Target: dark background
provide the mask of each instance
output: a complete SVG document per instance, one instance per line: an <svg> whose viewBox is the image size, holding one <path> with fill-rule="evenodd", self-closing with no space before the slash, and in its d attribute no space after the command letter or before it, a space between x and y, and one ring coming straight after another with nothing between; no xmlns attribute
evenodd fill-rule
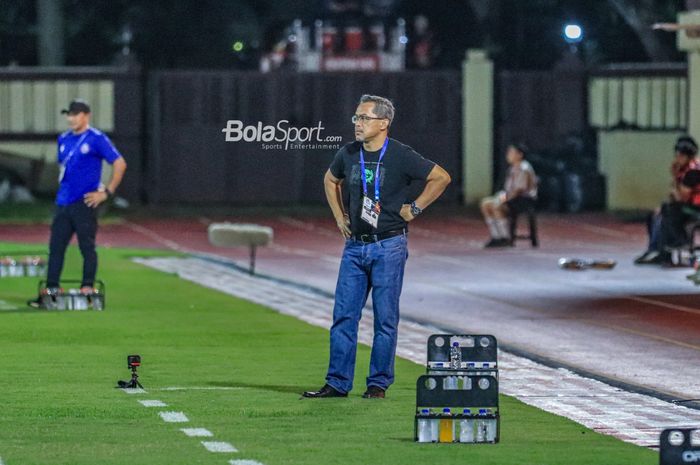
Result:
<svg viewBox="0 0 700 465"><path fill-rule="evenodd" d="M176 1L156 0L16 0L0 2L0 66L11 64L27 66L39 64L38 37L41 28L38 24L38 5L49 3L62 12L66 65L103 65L113 63L122 45L121 33L127 28L133 33L132 50L141 64L150 68L215 68L256 69L259 56L281 35L294 18L301 18L307 25L323 15L323 1L261 0L180 0ZM557 62L567 45L562 39L562 28L569 20L581 24L585 35L581 48L589 64L614 62L682 60L682 55L676 51L673 34L650 31L649 25L658 21L673 21L685 3L681 0L442 0L435 2L420 0L394 0L390 18L404 17L407 21L410 47L412 18L419 14L427 16L438 51L435 65L440 68L458 68L467 48L485 47L499 66L511 69L547 69ZM246 47L239 54L232 51L232 43L242 41Z"/></svg>

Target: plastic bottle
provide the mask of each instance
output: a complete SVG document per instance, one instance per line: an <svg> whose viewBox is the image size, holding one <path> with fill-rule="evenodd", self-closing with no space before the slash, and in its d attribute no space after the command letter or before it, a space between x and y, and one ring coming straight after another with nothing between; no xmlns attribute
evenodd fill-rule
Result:
<svg viewBox="0 0 700 465"><path fill-rule="evenodd" d="M432 436L432 432L431 421L428 417L430 413L430 409L422 409L418 418L417 423L418 442L421 443L433 442ZM427 417L425 418L419 418L421 417Z"/></svg>
<svg viewBox="0 0 700 465"><path fill-rule="evenodd" d="M67 310L67 303L68 297L66 297L65 292L63 288L53 288L53 297L55 304L55 308L59 310Z"/></svg>
<svg viewBox="0 0 700 465"><path fill-rule="evenodd" d="M487 414L487 409L479 409L479 417L476 421L476 442L481 443L486 442L488 424L486 419L484 418Z"/></svg>
<svg viewBox="0 0 700 465"><path fill-rule="evenodd" d="M431 442L438 442L439 438L439 423L441 421L437 418L432 418L429 420L430 428L430 434ZM430 413L433 414L432 410Z"/></svg>
<svg viewBox="0 0 700 465"><path fill-rule="evenodd" d="M452 346L450 350L450 369L457 370L461 369L462 360L461 351L460 347L458 342L453 342Z"/></svg>
<svg viewBox="0 0 700 465"><path fill-rule="evenodd" d="M89 295L89 302L93 309L100 311L104 310L104 303L105 295L98 290L100 289L94 289L92 294Z"/></svg>
<svg viewBox="0 0 700 465"><path fill-rule="evenodd" d="M75 304L77 303L77 300L79 293L77 289L69 289L68 294L66 298L66 308L69 310L76 310Z"/></svg>
<svg viewBox="0 0 700 465"><path fill-rule="evenodd" d="M460 427L459 440L460 443L474 443L474 422L470 409L464 409L462 414L463 418L459 422Z"/></svg>
<svg viewBox="0 0 700 465"><path fill-rule="evenodd" d="M24 267L15 260L10 258L8 266L9 274L10 277L19 277L24 275Z"/></svg>
<svg viewBox="0 0 700 465"><path fill-rule="evenodd" d="M82 293L78 293L72 297L73 299L74 310L87 310L88 308L88 296Z"/></svg>
<svg viewBox="0 0 700 465"><path fill-rule="evenodd" d="M448 376L444 378L443 385L443 389L446 390L457 390L458 388L458 378L455 376Z"/></svg>
<svg viewBox="0 0 700 465"><path fill-rule="evenodd" d="M444 408L442 415L444 417L439 420L439 442L444 443L449 443L454 442L455 438L455 423L452 417L451 410L448 408Z"/></svg>
<svg viewBox="0 0 700 465"><path fill-rule="evenodd" d="M493 444L496 440L497 432L497 418L490 418L485 420L486 424L486 430L485 441ZM491 410L487 410L487 416L493 416L493 412Z"/></svg>

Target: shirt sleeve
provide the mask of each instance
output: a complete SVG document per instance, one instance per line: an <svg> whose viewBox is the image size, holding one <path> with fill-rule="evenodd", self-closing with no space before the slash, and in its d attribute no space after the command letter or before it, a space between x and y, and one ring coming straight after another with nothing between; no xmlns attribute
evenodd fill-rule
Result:
<svg viewBox="0 0 700 465"><path fill-rule="evenodd" d="M688 171L684 176L682 180L682 184L687 187L690 188L696 187L700 182L700 170L693 169Z"/></svg>
<svg viewBox="0 0 700 465"><path fill-rule="evenodd" d="M333 176L338 179L344 179L345 177L344 154L346 150L343 146L336 154L329 168L330 171Z"/></svg>
<svg viewBox="0 0 700 465"><path fill-rule="evenodd" d="M119 152L114 146L109 138L104 133L98 137L96 141L96 145L97 151L101 157L111 164L117 159L122 156Z"/></svg>
<svg viewBox="0 0 700 465"><path fill-rule="evenodd" d="M423 181L427 179L428 176L436 164L432 161L425 158L414 150L410 148L405 152L404 166L405 172L409 180L419 180Z"/></svg>

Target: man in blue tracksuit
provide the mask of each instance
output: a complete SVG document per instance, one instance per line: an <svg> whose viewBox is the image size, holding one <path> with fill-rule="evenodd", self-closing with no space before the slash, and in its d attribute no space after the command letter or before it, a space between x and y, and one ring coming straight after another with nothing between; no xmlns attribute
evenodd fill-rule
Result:
<svg viewBox="0 0 700 465"><path fill-rule="evenodd" d="M73 235L77 235L79 247L84 260L81 292L88 294L93 292L97 267L97 256L95 248L95 242L97 230L97 216L96 207L111 198L121 182L127 166L123 158L105 134L89 126L91 113L89 105L84 100L72 100L67 109L61 110L66 117L70 130L60 135L58 139L59 187L56 199L56 207L51 229L50 247L47 277L47 288L58 288L66 249ZM100 184L103 160L113 165L113 174L106 187ZM28 303L32 306L40 306L40 300L33 300Z"/></svg>

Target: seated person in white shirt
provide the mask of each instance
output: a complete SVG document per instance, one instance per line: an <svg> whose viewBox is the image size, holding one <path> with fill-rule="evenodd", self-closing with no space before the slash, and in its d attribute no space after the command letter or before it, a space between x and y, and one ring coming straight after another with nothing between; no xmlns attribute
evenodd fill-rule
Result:
<svg viewBox="0 0 700 465"><path fill-rule="evenodd" d="M508 146L506 158L509 165L503 189L497 192L493 196L484 198L481 203L481 210L489 230L490 240L484 245L488 248L512 246L512 241L509 230L508 219L509 210L524 211L536 202L537 194L537 179L531 164L525 158L527 151L525 144L517 143Z"/></svg>

